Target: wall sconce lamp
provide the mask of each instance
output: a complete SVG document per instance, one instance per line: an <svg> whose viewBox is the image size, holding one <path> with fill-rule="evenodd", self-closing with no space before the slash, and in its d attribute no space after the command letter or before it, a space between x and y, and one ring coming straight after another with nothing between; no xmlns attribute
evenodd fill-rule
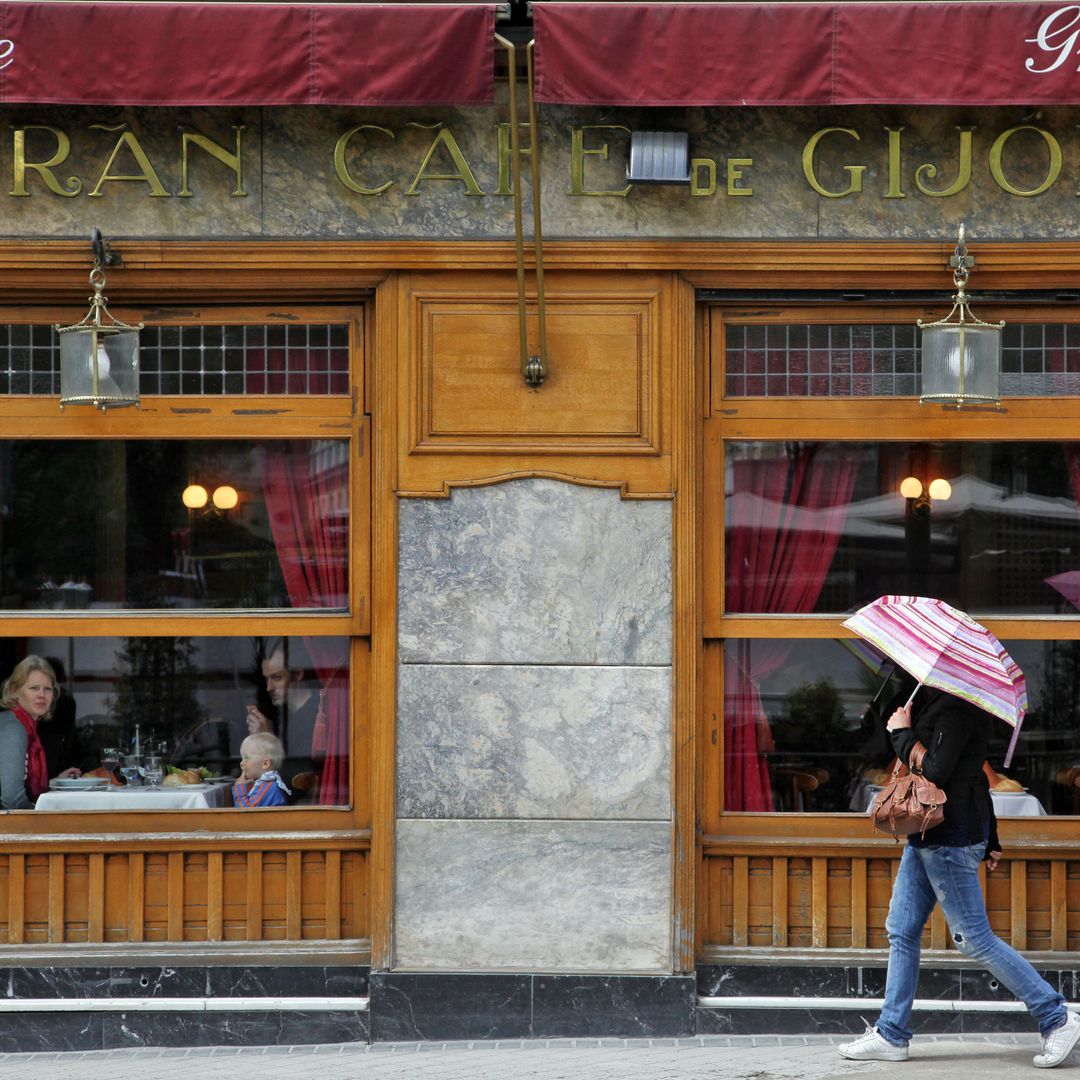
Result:
<svg viewBox="0 0 1080 1080"><path fill-rule="evenodd" d="M899 490L902 497L910 501L912 512L916 514L929 514L932 500L946 501L951 497L952 487L948 480L941 478L934 478L925 489L921 480L913 476L908 476L901 481Z"/></svg>
<svg viewBox="0 0 1080 1080"><path fill-rule="evenodd" d="M102 265L117 265L121 261L102 238L99 229L92 231L92 249L94 253L94 266L89 275L89 282L94 291L89 300L91 306L86 316L78 323L68 326L55 326L60 338L61 392L60 405L61 411L67 405L91 405L102 410L130 405L139 406L138 361L139 332L144 324L129 325L114 318L108 310L103 292L106 280Z"/></svg>
<svg viewBox="0 0 1080 1080"><path fill-rule="evenodd" d="M216 487L211 495L204 486L197 484L190 484L184 490L181 495L182 504L190 510L199 510L207 508L210 503L215 511L225 512L238 506L239 498L237 490L230 485L223 485Z"/></svg>
<svg viewBox="0 0 1080 1080"><path fill-rule="evenodd" d="M635 183L689 185L691 177L690 172L689 137L686 132L635 131L631 134L630 157L627 173L627 180Z"/></svg>
<svg viewBox="0 0 1080 1080"><path fill-rule="evenodd" d="M922 332L922 393L919 403L936 402L948 408L980 407L1000 409L999 378L1001 362L1001 332L1004 322L993 324L978 319L971 312L965 288L971 269L975 267L974 256L968 254L964 239L964 226L960 223L956 250L950 260L956 292L951 311L944 319L930 323L916 322Z"/></svg>

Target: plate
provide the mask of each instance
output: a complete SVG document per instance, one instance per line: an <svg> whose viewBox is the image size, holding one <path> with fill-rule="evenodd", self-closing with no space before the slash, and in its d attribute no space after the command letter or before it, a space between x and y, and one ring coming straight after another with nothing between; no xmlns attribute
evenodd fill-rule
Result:
<svg viewBox="0 0 1080 1080"><path fill-rule="evenodd" d="M214 776L210 777L206 777L204 782L208 785L231 784L233 783L235 778L228 776Z"/></svg>
<svg viewBox="0 0 1080 1080"><path fill-rule="evenodd" d="M55 790L92 790L102 788L107 788L110 784L108 778L102 777L91 777L89 778L58 778L50 781L49 788Z"/></svg>
<svg viewBox="0 0 1080 1080"><path fill-rule="evenodd" d="M1019 791L996 791L992 790L991 793L994 796L1002 796L1007 797L1027 795L1029 789L1025 787Z"/></svg>

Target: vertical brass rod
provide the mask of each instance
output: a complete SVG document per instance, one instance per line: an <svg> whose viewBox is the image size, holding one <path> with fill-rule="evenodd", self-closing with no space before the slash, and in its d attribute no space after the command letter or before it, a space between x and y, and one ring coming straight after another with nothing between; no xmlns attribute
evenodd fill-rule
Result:
<svg viewBox="0 0 1080 1080"><path fill-rule="evenodd" d="M520 158L520 137L517 104L516 79L517 69L515 45L497 33L494 38L498 44L506 49L508 61L508 80L511 144L511 167L514 207L515 245L517 264L520 366L524 374L529 361L528 344L524 246L522 216L522 192Z"/></svg>
<svg viewBox="0 0 1080 1080"><path fill-rule="evenodd" d="M541 220L540 140L535 95L534 55L535 42L531 40L526 48L530 144L530 159L533 211L535 267L537 286L537 307L541 372L541 378L546 377L548 361Z"/></svg>

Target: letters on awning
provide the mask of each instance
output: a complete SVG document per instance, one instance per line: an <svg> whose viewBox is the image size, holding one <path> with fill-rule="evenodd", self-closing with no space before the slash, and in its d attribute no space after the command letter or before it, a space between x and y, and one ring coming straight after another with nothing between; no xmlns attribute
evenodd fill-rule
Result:
<svg viewBox="0 0 1080 1080"><path fill-rule="evenodd" d="M0 103L32 103L180 106L291 105L403 106L491 104L493 93L495 4L325 4L0 2Z"/></svg>
<svg viewBox="0 0 1080 1080"><path fill-rule="evenodd" d="M1080 103L1080 4L1005 2L813 3L543 3L534 1L537 100L563 104L677 106L920 104L953 105L1027 105Z"/></svg>

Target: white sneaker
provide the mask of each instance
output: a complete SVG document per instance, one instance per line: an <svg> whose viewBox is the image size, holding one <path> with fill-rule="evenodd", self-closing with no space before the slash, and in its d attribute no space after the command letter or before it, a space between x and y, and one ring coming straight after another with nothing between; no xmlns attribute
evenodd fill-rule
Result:
<svg viewBox="0 0 1080 1080"><path fill-rule="evenodd" d="M1065 1022L1042 1038L1042 1052L1034 1057L1033 1064L1040 1068L1051 1068L1063 1063L1070 1055L1080 1039L1080 1015L1069 1012Z"/></svg>
<svg viewBox="0 0 1080 1080"><path fill-rule="evenodd" d="M839 1045L837 1049L842 1057L853 1060L908 1061L908 1045L901 1046L891 1043L880 1034L875 1027L868 1027L863 1035L849 1043ZM1053 1032L1048 1038L1057 1033Z"/></svg>

